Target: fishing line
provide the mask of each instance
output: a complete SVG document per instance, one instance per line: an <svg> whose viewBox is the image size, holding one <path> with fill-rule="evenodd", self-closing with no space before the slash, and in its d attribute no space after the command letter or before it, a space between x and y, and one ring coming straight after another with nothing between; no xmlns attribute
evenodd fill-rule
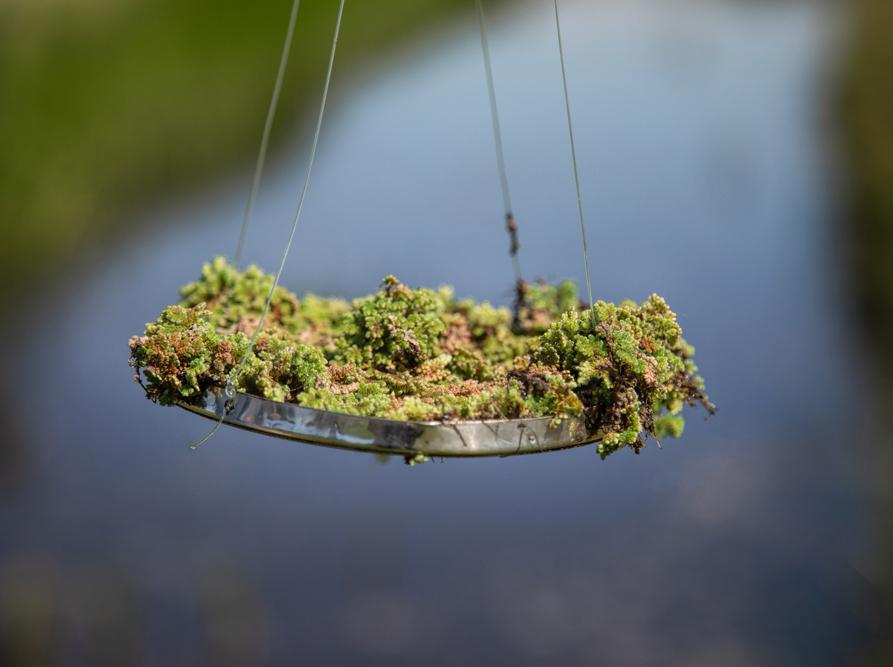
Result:
<svg viewBox="0 0 893 667"><path fill-rule="evenodd" d="M286 69L290 54L294 30L301 0L293 0L285 41L280 59L278 71L271 100L268 109L264 127L258 156L253 177L251 188L244 212L238 240L233 260L235 267L240 268L243 251L247 233L252 219L254 205L262 177L270 135L276 112Z"/></svg>
<svg viewBox="0 0 893 667"><path fill-rule="evenodd" d="M517 225L514 219L504 153L494 80L492 70L487 26L483 8L482 0L476 0L479 20L480 38L488 91L493 134L497 160L497 164L504 204L506 227L510 237L510 253L516 280L519 285L523 280L519 261L517 255L519 247L517 232Z"/></svg>
<svg viewBox="0 0 893 667"><path fill-rule="evenodd" d="M553 0L555 19L562 76L567 122L571 152L571 158L575 182L582 248L590 311L595 328L596 320L592 294L588 247L585 226L580 181L579 177L570 100L567 81L564 50L559 13L558 0Z"/></svg>
<svg viewBox="0 0 893 667"><path fill-rule="evenodd" d="M267 317L275 291L278 287L295 235L302 213L311 178L326 108L345 3L346 0L340 0L339 6L319 111L306 171L287 243L286 244L272 285L268 294L256 328L249 341L248 346L239 364L230 374L224 390L226 401L223 413L210 431L189 446L195 450L214 435L221 425L226 415L231 408L230 403L236 396L235 383L253 352L255 344Z"/></svg>

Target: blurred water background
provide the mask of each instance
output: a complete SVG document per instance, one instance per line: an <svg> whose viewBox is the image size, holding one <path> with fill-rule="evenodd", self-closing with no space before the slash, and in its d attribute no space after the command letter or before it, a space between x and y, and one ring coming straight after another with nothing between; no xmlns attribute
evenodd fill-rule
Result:
<svg viewBox="0 0 893 667"><path fill-rule="evenodd" d="M179 132L126 115L119 135L149 148L87 149L91 159L53 174L79 193L94 159L141 198L131 201L98 186L81 196L91 204L72 212L48 184L33 184L34 206L7 179L5 211L36 212L23 231L8 217L1 224L22 245L7 262L2 340L2 457L0 461L0 656L5 664L255 664L557 664L678 665L883 664L890 646L884 443L886 405L851 268L850 184L837 136L836 85L851 50L843 7L827 3L562 0L568 65L597 297L615 301L660 292L677 312L721 413L707 422L691 411L684 438L600 461L591 447L542 456L405 465L223 429L198 453L185 446L207 427L192 415L146 402L126 365L127 343L213 255L233 252L288 2L269 3L250 66L230 53L240 31L218 31L217 76L228 96L168 105L197 122L169 121ZM399 7L364 32L349 0L343 39L359 35L338 66L314 180L284 281L294 291L351 297L371 292L388 272L413 285L453 284L458 294L509 304L512 286L473 3L431 1L409 18ZM507 159L527 276L583 279L551 2L528 0L487 5ZM300 121L314 105L335 3L305 1L310 26L296 36L295 68L247 248L247 258L271 270L281 254L307 158L309 127ZM204 54L173 49L159 63L122 57L100 93L109 105L120 88L156 81L155 95L165 96L166 67ZM97 0L74 9L91 28L109 13ZM54 225L77 225L63 244ZM24 176L7 152L5 173ZM40 167L40 155L24 147L21 155ZM174 17L158 13L160 35ZM248 96L238 84L249 79L258 87Z"/></svg>

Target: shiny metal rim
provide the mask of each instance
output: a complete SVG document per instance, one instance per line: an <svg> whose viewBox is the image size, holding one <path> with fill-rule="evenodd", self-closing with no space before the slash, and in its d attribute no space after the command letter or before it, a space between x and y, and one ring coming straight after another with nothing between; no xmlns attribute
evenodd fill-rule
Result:
<svg viewBox="0 0 893 667"><path fill-rule="evenodd" d="M546 417L526 419L432 422L404 421L358 416L320 410L239 393L233 399L224 419L224 423L255 432L328 447L405 456L457 457L509 456L558 450L595 442L600 434L590 432L583 418L554 418ZM216 421L224 413L227 399L220 390L208 390L197 404L180 404L184 409Z"/></svg>

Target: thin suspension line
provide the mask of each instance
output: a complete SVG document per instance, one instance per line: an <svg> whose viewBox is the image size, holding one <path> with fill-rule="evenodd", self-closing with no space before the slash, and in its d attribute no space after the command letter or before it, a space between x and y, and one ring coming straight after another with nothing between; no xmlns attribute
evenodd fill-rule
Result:
<svg viewBox="0 0 893 667"><path fill-rule="evenodd" d="M340 0L333 38L318 116L303 184L301 189L288 240L286 244L272 285L268 294L256 328L249 341L248 346L238 366L231 372L226 384L224 392L228 401L233 399L236 393L234 385L244 368L254 348L257 339L262 329L270 309L272 299L278 286L301 218L306 197L309 188L327 103L344 8L346 0ZM227 413L226 407L220 418L210 431L197 441L189 446L194 449L200 446L217 432Z"/></svg>
<svg viewBox="0 0 893 667"><path fill-rule="evenodd" d="M565 104L573 170L574 175L582 245L582 249L589 304L594 326L595 326L595 313L592 294L588 247L585 226L582 199L575 144L571 109L566 72L565 59L558 5L558 0L553 0L556 27L561 67Z"/></svg>
<svg viewBox="0 0 893 667"><path fill-rule="evenodd" d="M263 130L262 137L250 191L244 212L238 240L233 260L236 267L240 267L244 246L248 229L251 223L254 205L261 181L266 158L268 145L272 127L278 106L278 102L291 49L292 42L300 0L293 0L286 36L280 59L278 71Z"/></svg>
<svg viewBox="0 0 893 667"><path fill-rule="evenodd" d="M482 0L476 0L479 21L481 45L488 91L494 141L499 175L504 204L506 225L510 238L510 254L517 283L521 283L523 279L517 254L519 247L517 235L517 225L514 218L506 167L495 87L490 55L488 31L483 8Z"/></svg>

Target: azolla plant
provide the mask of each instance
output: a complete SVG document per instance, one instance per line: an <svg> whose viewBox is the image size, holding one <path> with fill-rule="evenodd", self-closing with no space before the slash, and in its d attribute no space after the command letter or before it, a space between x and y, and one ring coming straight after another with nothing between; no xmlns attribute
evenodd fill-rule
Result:
<svg viewBox="0 0 893 667"><path fill-rule="evenodd" d="M628 445L638 453L648 437L680 436L683 428L682 406L699 404L713 412L693 360L693 348L685 342L675 316L661 297L653 295L640 304L596 302L591 309L578 301L574 283L520 285L514 311L455 297L451 289L412 289L388 275L377 293L351 302L308 295L301 299L280 286L275 290L266 321L240 373L234 379L235 390L274 400L337 412L402 420L452 420L584 416L592 429L604 434L597 448L602 457ZM165 309L143 334L130 339L131 363L149 398L165 405L194 402L209 388L223 387L246 354L274 278L253 266L241 272L219 257L203 267L201 279L181 288L182 302Z"/></svg>

